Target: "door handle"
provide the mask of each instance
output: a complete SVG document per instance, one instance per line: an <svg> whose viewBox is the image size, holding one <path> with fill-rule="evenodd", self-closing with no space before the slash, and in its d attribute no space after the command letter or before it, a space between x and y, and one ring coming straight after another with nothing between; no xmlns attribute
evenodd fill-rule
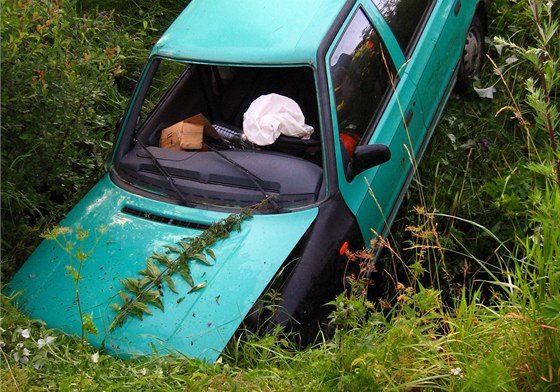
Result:
<svg viewBox="0 0 560 392"><path fill-rule="evenodd" d="M405 123L405 125L408 129L409 124L410 124L413 117L413 110L411 109L409 109L405 117L404 121Z"/></svg>

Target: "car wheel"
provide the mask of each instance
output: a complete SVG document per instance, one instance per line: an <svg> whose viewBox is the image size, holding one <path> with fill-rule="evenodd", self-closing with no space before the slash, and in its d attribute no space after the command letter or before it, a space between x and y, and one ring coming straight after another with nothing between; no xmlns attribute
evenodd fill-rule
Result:
<svg viewBox="0 0 560 392"><path fill-rule="evenodd" d="M475 77L478 76L481 70L485 50L484 49L484 26L479 16L475 15L468 30L467 35L459 65L457 78L455 86L455 90L458 92L465 92L472 84Z"/></svg>

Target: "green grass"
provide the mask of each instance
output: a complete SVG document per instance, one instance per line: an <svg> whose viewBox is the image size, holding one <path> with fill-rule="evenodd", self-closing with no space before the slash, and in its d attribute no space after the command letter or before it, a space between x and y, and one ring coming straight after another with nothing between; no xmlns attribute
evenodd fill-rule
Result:
<svg viewBox="0 0 560 392"><path fill-rule="evenodd" d="M80 337L66 336L46 328L41 321L28 319L3 295L0 329L0 378L2 391L118 391L123 390L190 391L253 390L412 391L416 390L491 391L554 391L560 388L560 194L558 163L559 113L558 105L560 44L558 3L536 2L537 15L531 2L494 0L491 12L490 37L502 36L488 44L488 59L476 87L495 87L494 99L480 98L474 90L451 99L391 233L386 240L390 248L380 262L374 297L340 294L331 317L335 335L303 350L282 333L259 337L247 331L233 340L215 365L181 357L164 356L123 360L102 354L88 345L82 346ZM20 203L23 210L34 210L34 200L22 197L17 187L3 183L3 193L12 192L9 202ZM140 21L165 21L164 10L153 5L132 26L145 29Z"/></svg>

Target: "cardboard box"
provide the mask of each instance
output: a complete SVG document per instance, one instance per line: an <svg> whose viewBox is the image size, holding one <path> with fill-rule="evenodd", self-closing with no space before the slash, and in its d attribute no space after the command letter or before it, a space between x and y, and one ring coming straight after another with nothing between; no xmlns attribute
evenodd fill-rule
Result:
<svg viewBox="0 0 560 392"><path fill-rule="evenodd" d="M203 114L197 114L197 115L190 117L162 130L160 140L160 147L175 150L201 150L203 147L203 137L208 136L216 140L221 139L219 135Z"/></svg>

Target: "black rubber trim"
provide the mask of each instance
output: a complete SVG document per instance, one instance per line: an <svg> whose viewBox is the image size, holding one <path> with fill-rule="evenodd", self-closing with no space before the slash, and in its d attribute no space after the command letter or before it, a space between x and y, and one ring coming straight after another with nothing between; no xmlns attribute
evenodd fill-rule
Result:
<svg viewBox="0 0 560 392"><path fill-rule="evenodd" d="M126 206L120 211L123 213L129 215L156 222L165 224L170 225L189 228L203 231L204 230L209 229L211 225L178 219L168 217L136 209L136 208Z"/></svg>

